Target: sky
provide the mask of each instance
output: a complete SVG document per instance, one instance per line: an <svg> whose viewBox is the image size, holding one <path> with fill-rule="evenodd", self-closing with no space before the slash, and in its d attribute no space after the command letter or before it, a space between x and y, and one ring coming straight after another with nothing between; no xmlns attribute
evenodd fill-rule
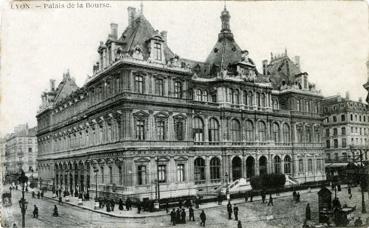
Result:
<svg viewBox="0 0 369 228"><path fill-rule="evenodd" d="M368 79L366 64L368 56L368 2L356 1L248 1L227 1L226 5L231 15L230 25L236 41L241 48L249 50L249 55L261 71L261 60L270 58L270 53L278 54L287 49L289 57L300 56L302 70L309 73L310 81L316 84L325 96L340 94L344 96L346 91L350 92L350 98L357 101L360 96L365 100L366 92L362 86ZM15 10L5 6L2 12L1 45L0 108L0 136L13 131L15 125L26 123L30 126L37 126L36 116L41 100L41 93L49 88L49 79L53 78L59 83L64 72L68 69L78 85L83 85L97 59L97 48L100 41L105 41L110 30L110 22L119 24L118 33L122 33L128 22L127 6L140 7L140 2L130 1L125 2L112 1L109 8L89 9L37 9ZM168 45L180 57L204 61L214 46L220 29L220 14L224 6L224 1L198 2L143 1L144 13L155 29L168 31Z"/></svg>

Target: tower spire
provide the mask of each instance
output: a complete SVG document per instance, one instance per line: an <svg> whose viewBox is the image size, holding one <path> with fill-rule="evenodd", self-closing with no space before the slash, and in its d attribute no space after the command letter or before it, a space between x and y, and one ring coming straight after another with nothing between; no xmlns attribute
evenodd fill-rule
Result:
<svg viewBox="0 0 369 228"><path fill-rule="evenodd" d="M140 12L142 16L143 14L143 2L141 0L140 7Z"/></svg>
<svg viewBox="0 0 369 228"><path fill-rule="evenodd" d="M222 11L221 15L220 19L221 17L222 27L221 32L230 32L230 15L226 7L226 3L224 6L224 10Z"/></svg>

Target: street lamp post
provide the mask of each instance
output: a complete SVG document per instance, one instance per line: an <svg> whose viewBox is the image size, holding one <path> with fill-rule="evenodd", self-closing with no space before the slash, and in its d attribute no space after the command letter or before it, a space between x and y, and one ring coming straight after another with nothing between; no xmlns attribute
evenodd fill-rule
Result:
<svg viewBox="0 0 369 228"><path fill-rule="evenodd" d="M21 175L18 180L22 185L22 197L19 201L19 205L21 210L22 216L22 227L24 228L25 226L25 214L27 207L28 202L25 200L24 195L25 190L25 186L28 181L28 177L25 174L23 170L21 170Z"/></svg>
<svg viewBox="0 0 369 228"><path fill-rule="evenodd" d="M225 175L226 181L226 197L229 202L230 199L229 191L228 180L228 174L226 171Z"/></svg>

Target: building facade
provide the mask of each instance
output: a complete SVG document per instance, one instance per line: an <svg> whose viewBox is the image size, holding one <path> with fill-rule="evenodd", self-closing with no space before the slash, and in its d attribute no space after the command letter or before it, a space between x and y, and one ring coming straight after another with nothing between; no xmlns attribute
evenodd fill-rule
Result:
<svg viewBox="0 0 369 228"><path fill-rule="evenodd" d="M5 170L5 179L11 180L13 176L20 173L20 170L22 170L29 176L37 177L37 157L38 147L36 134L37 132L37 127L29 128L27 123L22 125L19 125L14 128L14 132L10 134L6 137L5 148L5 162L4 166Z"/></svg>
<svg viewBox="0 0 369 228"><path fill-rule="evenodd" d="M286 53L271 56L270 60L264 60L262 72L258 71L247 50L243 50L238 46L230 29L230 14L225 8L221 14L221 29L215 45L203 63L182 58L172 52L167 43L167 31L156 31L145 17L142 10L128 8L128 26L119 38L117 24L111 24L111 31L106 42L101 42L98 48L99 60L93 67L93 74L80 89L67 73L56 89L52 80L50 91L42 94L43 103L37 115L39 155L39 174L48 185L60 186L68 190L78 189L103 194L118 194L123 197L132 196L142 198L163 198L209 192L224 182L269 173L284 173L292 176L303 182L324 180L324 150L320 139L322 130L321 94L309 80L306 72L301 71L298 56L293 62Z"/></svg>

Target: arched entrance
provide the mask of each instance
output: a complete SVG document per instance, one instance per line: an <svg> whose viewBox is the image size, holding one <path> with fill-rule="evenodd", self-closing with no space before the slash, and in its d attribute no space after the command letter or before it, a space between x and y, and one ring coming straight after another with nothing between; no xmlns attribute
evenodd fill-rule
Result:
<svg viewBox="0 0 369 228"><path fill-rule="evenodd" d="M265 156L261 156L259 159L259 174L262 175L267 174L267 158Z"/></svg>
<svg viewBox="0 0 369 228"><path fill-rule="evenodd" d="M232 159L232 179L233 181L241 178L242 172L242 162L240 157L237 156Z"/></svg>
<svg viewBox="0 0 369 228"><path fill-rule="evenodd" d="M246 160L246 177L249 178L250 178L255 175L255 159L253 157L249 156Z"/></svg>

